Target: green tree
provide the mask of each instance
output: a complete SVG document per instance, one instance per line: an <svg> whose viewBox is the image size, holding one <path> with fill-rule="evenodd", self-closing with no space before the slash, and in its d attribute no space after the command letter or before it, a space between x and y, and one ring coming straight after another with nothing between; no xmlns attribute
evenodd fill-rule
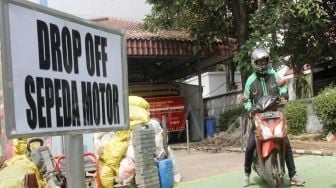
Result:
<svg viewBox="0 0 336 188"><path fill-rule="evenodd" d="M148 4L153 4L151 14L146 17L145 22L145 28L154 31L158 29L166 29L183 30L189 33L191 38L195 40L194 50L195 54L203 47L210 48L213 42L219 40L226 42L231 37L237 39L238 46L244 44L248 37L248 20L249 20L248 16L257 9L257 4L253 1L250 2L242 0L201 0L203 1L195 0L147 0ZM236 64L230 63L228 71L230 71L232 76L236 68ZM233 76L229 79L233 81Z"/></svg>
<svg viewBox="0 0 336 188"><path fill-rule="evenodd" d="M200 43L198 44L206 45L210 44L215 40L219 39L225 41L231 36L235 36L238 40L239 44L243 44L246 40L248 35L247 28L247 10L255 10L255 6L251 2L247 8L244 0L201 0L203 1L195 0L147 0L148 3L152 5L152 13L145 18L145 27L150 30L163 29L174 29L178 30L181 29L186 30L191 34L189 35Z"/></svg>
<svg viewBox="0 0 336 188"><path fill-rule="evenodd" d="M301 91L306 89L307 85L302 83L306 83L303 77L303 67L306 63L312 66L320 61L330 57L335 58L335 52L330 51L331 46L330 39L326 34L328 33L328 28L332 25L331 16L326 13L331 13L333 8L328 11L325 7L331 3L335 4L334 2L330 1L311 0L285 1L269 0L264 5L264 7L256 11L250 23L251 31L251 36L237 56L235 58L242 68L244 73L252 70L247 66L244 63L248 61L251 49L257 43L265 43L270 47L272 59L276 65L281 63L281 57L288 56L291 58L288 64L294 71L295 84L295 90L298 98L305 97Z"/></svg>
<svg viewBox="0 0 336 188"><path fill-rule="evenodd" d="M335 32L335 2L331 0L259 0L255 1L239 0L147 0L147 2L153 5L151 14L145 20L145 27L152 30L159 29L182 29L188 31L191 37L197 41L195 51L199 50L204 45L211 46L212 42L219 39L225 42L230 37L235 37L238 41L238 47L239 51L235 57L236 66L239 66L244 78L251 72L250 59L250 54L252 49L256 44L264 43L270 47L272 59L274 60L275 65L281 62L282 57L286 56L290 56L289 66L294 69L295 78L302 79L302 68L304 64L314 65L316 63L325 59L335 58L335 45Z"/></svg>

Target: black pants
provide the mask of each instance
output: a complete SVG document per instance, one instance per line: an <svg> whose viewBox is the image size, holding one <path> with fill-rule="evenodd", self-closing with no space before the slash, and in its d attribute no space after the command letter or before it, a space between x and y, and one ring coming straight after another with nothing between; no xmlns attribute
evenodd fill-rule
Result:
<svg viewBox="0 0 336 188"><path fill-rule="evenodd" d="M256 147L255 134L254 132L255 128L253 125L252 128L250 130L245 153L245 162L244 167L245 173L251 174L251 167L253 160L253 153ZM296 173L295 162L294 164L293 153L288 139L287 136L285 141L286 143L285 159L288 171L288 174L290 178L294 176Z"/></svg>

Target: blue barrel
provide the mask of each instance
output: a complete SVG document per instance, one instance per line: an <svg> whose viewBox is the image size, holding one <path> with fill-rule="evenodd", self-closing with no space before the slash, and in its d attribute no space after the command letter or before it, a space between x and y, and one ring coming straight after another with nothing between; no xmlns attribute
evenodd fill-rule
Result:
<svg viewBox="0 0 336 188"><path fill-rule="evenodd" d="M160 188L172 188L174 184L174 178L173 165L173 161L170 159L165 159L163 160L157 161L158 170L159 172Z"/></svg>
<svg viewBox="0 0 336 188"><path fill-rule="evenodd" d="M207 137L211 137L214 136L215 132L215 118L213 117L206 117L205 120L206 131L206 135Z"/></svg>

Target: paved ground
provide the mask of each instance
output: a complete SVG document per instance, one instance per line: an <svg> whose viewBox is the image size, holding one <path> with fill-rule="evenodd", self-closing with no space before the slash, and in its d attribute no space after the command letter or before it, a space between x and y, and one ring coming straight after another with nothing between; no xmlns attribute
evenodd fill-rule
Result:
<svg viewBox="0 0 336 188"><path fill-rule="evenodd" d="M186 150L177 150L179 151L174 151L177 173L180 173L183 181L175 186L177 188L202 188L206 187L211 188L232 188L241 187L241 181L243 173L242 170L243 159L244 159L243 153L235 152L229 153L225 152L219 153L210 153L199 151L191 151L189 155ZM335 176L336 172L336 156L330 156L302 155L295 158L298 173L305 178L306 182L305 188L336 188L336 180ZM251 179L251 188L267 188L263 180L254 173L253 172ZM287 187L290 187L288 177L286 177Z"/></svg>
<svg viewBox="0 0 336 188"><path fill-rule="evenodd" d="M206 177L213 176L234 171L238 171L242 169L242 162L244 159L243 153L234 152L230 152L212 153L192 150L189 155L186 150L177 150L174 151L176 167L176 171L181 174L183 182L189 181L197 179Z"/></svg>
<svg viewBox="0 0 336 188"><path fill-rule="evenodd" d="M217 153L212 153L212 151L205 152L204 150L199 151L194 148L200 149L200 147L190 147L190 155L186 150L186 144L178 144L176 145L171 145L171 147L175 149L174 154L176 158L176 164L177 172L181 172L183 182L184 181L188 181L200 178L219 174L229 172L242 170L242 166L244 159L244 154L240 152L242 147L230 148L226 148L221 151ZM326 155L328 156L332 155L336 156L336 142L316 141L305 141L291 140L292 149L295 156L299 156L308 154L321 155ZM223 152L229 149L236 152Z"/></svg>

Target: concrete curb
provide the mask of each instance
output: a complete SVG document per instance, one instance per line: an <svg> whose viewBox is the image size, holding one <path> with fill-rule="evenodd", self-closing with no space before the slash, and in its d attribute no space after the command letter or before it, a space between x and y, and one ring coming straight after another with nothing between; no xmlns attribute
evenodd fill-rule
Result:
<svg viewBox="0 0 336 188"><path fill-rule="evenodd" d="M292 148L293 154L303 155L307 155L326 156L336 156L336 153L334 152L325 151L319 150L310 150L298 149ZM221 152L225 151L232 152L243 152L246 150L238 147L228 147L216 148L216 149L209 147L211 148L204 149L204 147L190 147L190 150L197 150L215 153L216 152ZM187 148L186 146L176 145L174 146L169 146L174 150L187 150Z"/></svg>
<svg viewBox="0 0 336 188"><path fill-rule="evenodd" d="M294 154L305 155L309 155L326 156L331 156L336 155L333 152L317 150L311 150L297 149L293 148L292 150ZM242 151L242 149L240 148L224 148L224 150L234 152L240 152L244 152L244 150Z"/></svg>
<svg viewBox="0 0 336 188"><path fill-rule="evenodd" d="M332 152L319 150L309 150L297 149L293 149L293 153L295 154L310 155L326 156L331 156L336 155Z"/></svg>

